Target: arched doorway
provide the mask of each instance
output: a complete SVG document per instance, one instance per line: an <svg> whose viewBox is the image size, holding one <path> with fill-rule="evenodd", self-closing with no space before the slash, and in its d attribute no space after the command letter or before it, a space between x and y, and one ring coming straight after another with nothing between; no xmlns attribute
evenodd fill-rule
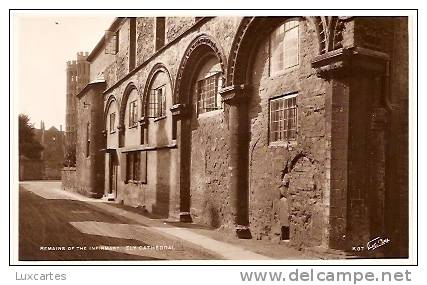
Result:
<svg viewBox="0 0 427 285"><path fill-rule="evenodd" d="M227 70L227 85L221 92L225 103L229 106L230 146L232 175L230 185L231 204L234 209L237 237L246 238L255 235L258 239L273 234L284 236L282 227L289 227L290 211L288 205L292 199L282 197L279 188L283 180L284 168L287 157L297 156L299 152L293 151L292 141L297 138L297 101L298 91L301 90L298 63L300 59L295 51L299 51L299 35L303 35L310 40L305 39L306 49L311 51L310 57L318 54L317 42L309 33L299 32L299 19L307 18L283 17L246 17L241 22L232 45ZM314 187L305 187L317 204L320 199L317 193L323 191L317 187L322 181ZM307 56L305 60L304 70L312 70ZM277 230L271 222L281 215L283 220L277 222ZM282 114L290 114L285 127ZM284 57L285 43L293 48L286 50L288 57ZM304 225L313 222L308 219L301 219ZM293 72L294 76L287 77L282 75ZM309 163L316 163L316 159L309 158ZM276 130L271 129L276 125L281 127ZM307 198L300 198L302 204ZM320 224L321 217L314 224ZM313 34L317 31L311 28ZM274 55L276 62L272 61ZM318 243L317 239L312 243Z"/></svg>
<svg viewBox="0 0 427 285"><path fill-rule="evenodd" d="M172 109L174 117L174 126L179 153L179 173L180 217L181 221L196 221L214 226L220 226L220 198L214 196L214 186L209 169L214 157L220 151L212 151L206 147L206 140L215 139L213 133L218 132L225 133L224 114L219 92L225 81L225 57L219 45L209 35L201 34L190 43L184 55L179 68L174 93L175 104ZM215 126L210 134L207 125ZM228 193L221 193L224 197Z"/></svg>
<svg viewBox="0 0 427 285"><path fill-rule="evenodd" d="M105 197L109 200L115 200L117 196L118 184L118 167L119 165L117 152L118 144L118 133L119 111L119 105L114 95L111 95L108 100L106 106L104 113L104 125L105 147L105 179L106 183L105 186Z"/></svg>

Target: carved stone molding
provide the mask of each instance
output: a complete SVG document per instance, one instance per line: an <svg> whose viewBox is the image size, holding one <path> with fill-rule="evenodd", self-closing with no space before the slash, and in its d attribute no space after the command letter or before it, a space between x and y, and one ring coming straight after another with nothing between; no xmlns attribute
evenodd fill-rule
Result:
<svg viewBox="0 0 427 285"><path fill-rule="evenodd" d="M190 60L192 59L193 53L197 50L202 47L209 47L210 51L214 53L218 59L221 67L223 79L222 81L225 85L225 74L226 58L219 45L215 42L213 38L206 34L202 34L197 37L191 42L184 55L179 67L175 86L174 99L174 103L181 103L182 98L181 98L182 81L183 79Z"/></svg>
<svg viewBox="0 0 427 285"><path fill-rule="evenodd" d="M171 112L174 117L179 118L185 117L185 116L189 114L189 112L188 107L184 104L174 104L170 109Z"/></svg>
<svg viewBox="0 0 427 285"><path fill-rule="evenodd" d="M222 101L229 104L237 103L238 102L245 98L245 94L248 90L249 89L247 85L231 85L233 86L228 86L220 90L219 92L222 98Z"/></svg>
<svg viewBox="0 0 427 285"><path fill-rule="evenodd" d="M234 81L235 72L236 68L238 54L244 38L249 27L255 19L255 17L244 17L241 22L238 28L237 32L233 41L230 54L229 63L227 70L227 83L231 85Z"/></svg>
<svg viewBox="0 0 427 285"><path fill-rule="evenodd" d="M343 48L326 53L318 56L312 61L312 65L316 70L317 75L324 78L356 76L356 77L371 76L376 76L383 75L386 71L386 64L389 60L389 56L387 54L380 52L363 48L354 47L344 49Z"/></svg>

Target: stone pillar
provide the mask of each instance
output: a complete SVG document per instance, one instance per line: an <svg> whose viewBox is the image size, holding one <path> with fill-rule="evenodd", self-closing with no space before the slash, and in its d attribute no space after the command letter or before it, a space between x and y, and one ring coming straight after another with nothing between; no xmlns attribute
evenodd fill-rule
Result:
<svg viewBox="0 0 427 285"><path fill-rule="evenodd" d="M244 85L241 86L232 86L224 88L220 91L223 101L228 107L228 119L230 154L230 161L229 165L230 175L230 197L231 211L234 221L236 234L238 238L251 238L249 226L249 214L248 173L249 129L248 106L247 99L243 96L246 90Z"/></svg>
<svg viewBox="0 0 427 285"><path fill-rule="evenodd" d="M148 132L147 125L148 127L148 117L143 116L139 121L140 125L140 143L141 145L145 144L147 140Z"/></svg>
<svg viewBox="0 0 427 285"><path fill-rule="evenodd" d="M91 142L89 151L90 155L90 167L91 171L90 186L92 191L96 197L100 197L104 194L105 162L105 156L103 150L106 146L104 133L100 130L104 130L103 109L103 98L102 93L107 85L103 82L95 84L91 84L87 96L90 97L90 105L88 106L90 109L90 138Z"/></svg>
<svg viewBox="0 0 427 285"><path fill-rule="evenodd" d="M177 176L176 187L176 196L175 194L177 205L175 207L179 213L179 218L181 222L192 222L190 211L190 205L191 201L190 196L190 183L191 151L191 122L188 109L184 104L177 104L171 107L171 111L173 116L176 139L178 150L176 161L179 168L179 175Z"/></svg>
<svg viewBox="0 0 427 285"><path fill-rule="evenodd" d="M385 208L386 188L386 170L385 166L386 160L386 141L385 132L387 121L388 113L386 109L376 105L370 112L370 120L369 139L370 143L368 148L369 154L369 183L374 191L370 191L369 200L375 205L370 212L371 227L371 231L382 237L389 236L386 232Z"/></svg>
<svg viewBox="0 0 427 285"><path fill-rule="evenodd" d="M385 95L379 84L388 63L388 54L367 49L352 46L328 52L314 59L312 64L319 76L329 81L330 87L327 96L327 122L328 150L330 156L327 175L329 187L325 196L329 203L329 230L327 234L327 247L335 249L352 251L352 247L364 247L363 252L352 252L365 255L371 253L366 251L367 242L378 235L382 235L384 226L384 202L385 164L385 143L383 131L377 131L372 120L372 113L376 117L386 115L378 109Z"/></svg>
<svg viewBox="0 0 427 285"><path fill-rule="evenodd" d="M124 147L125 133L125 129L126 129L124 125L118 125L117 129L118 131L119 147Z"/></svg>

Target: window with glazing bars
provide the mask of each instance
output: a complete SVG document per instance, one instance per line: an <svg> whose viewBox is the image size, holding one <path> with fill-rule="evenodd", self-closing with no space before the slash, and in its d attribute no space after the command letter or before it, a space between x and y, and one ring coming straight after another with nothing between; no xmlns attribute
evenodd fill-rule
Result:
<svg viewBox="0 0 427 285"><path fill-rule="evenodd" d="M215 110L220 109L217 96L218 96L218 81L221 73L216 73L212 75L197 82L196 90L197 92L197 111L199 115L203 113Z"/></svg>
<svg viewBox="0 0 427 285"><path fill-rule="evenodd" d="M276 75L281 73L284 69L298 65L299 59L299 23L298 19L290 19L273 31L270 37L270 75Z"/></svg>
<svg viewBox="0 0 427 285"><path fill-rule="evenodd" d="M270 143L281 142L286 142L293 141L297 139L297 113L298 109L297 100L297 94L290 95L272 99L270 101L270 122L269 127L270 131L269 140Z"/></svg>
<svg viewBox="0 0 427 285"><path fill-rule="evenodd" d="M137 125L138 119L137 104L137 100L130 102L129 107L129 127L133 127Z"/></svg>
<svg viewBox="0 0 427 285"><path fill-rule="evenodd" d="M127 181L139 181L140 179L140 174L139 176L140 170L140 152L135 151L137 152L128 152L127 155L127 166L126 171L127 169L126 178L127 176Z"/></svg>
<svg viewBox="0 0 427 285"><path fill-rule="evenodd" d="M150 93L148 108L148 117L151 118L158 118L166 116L166 102L165 85L162 86L151 90Z"/></svg>
<svg viewBox="0 0 427 285"><path fill-rule="evenodd" d="M110 113L109 119L110 121L110 133L114 133L116 131L115 126L115 118L116 114L114 113Z"/></svg>
<svg viewBox="0 0 427 285"><path fill-rule="evenodd" d="M118 38L119 36L119 32L107 31L105 33L105 44L106 42L105 50L105 54L109 54L114 55L118 53L119 47L119 42Z"/></svg>

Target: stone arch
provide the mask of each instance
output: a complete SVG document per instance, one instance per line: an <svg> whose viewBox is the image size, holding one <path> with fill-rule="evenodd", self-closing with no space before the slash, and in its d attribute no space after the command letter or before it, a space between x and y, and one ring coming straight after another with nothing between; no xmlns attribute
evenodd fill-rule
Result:
<svg viewBox="0 0 427 285"><path fill-rule="evenodd" d="M122 97L120 106L119 111L119 127L123 127L124 126L124 122L126 107L129 95L130 95L131 91L135 90L139 91L138 90L136 86L133 82L130 82L126 87Z"/></svg>
<svg viewBox="0 0 427 285"><path fill-rule="evenodd" d="M119 110L119 123L117 129L118 127L119 135L119 147L123 147L124 146L125 136L126 130L124 121L125 117L126 109L127 102L130 94L133 90L138 90L134 83L130 82L126 87L121 100Z"/></svg>
<svg viewBox="0 0 427 285"><path fill-rule="evenodd" d="M227 69L227 86L241 85L247 83L248 74L254 58L253 54L262 39L259 35L271 30L282 22L284 17L244 17L241 21L231 47ZM337 17L301 17L308 21L316 30L318 46L318 53L319 55L328 51L342 47L342 38L343 22Z"/></svg>
<svg viewBox="0 0 427 285"><path fill-rule="evenodd" d="M319 54L323 54L325 53L342 47L342 35L344 27L343 19L339 17L333 16L319 16L315 17L311 17L315 27L318 39L319 47Z"/></svg>
<svg viewBox="0 0 427 285"><path fill-rule="evenodd" d="M149 91L156 77L160 72L164 72L168 78L170 83L171 89L172 90L174 90L174 82L172 81L172 77L169 71L166 66L162 63L156 63L151 70L147 78L142 97L142 113L145 118L146 116L148 99L149 95Z"/></svg>
<svg viewBox="0 0 427 285"><path fill-rule="evenodd" d="M107 115L110 107L113 102L115 102L119 107L119 103L115 95L111 94L108 99L104 110L103 119L103 125L106 129L107 117ZM119 112L121 111L119 110L118 110ZM120 117L120 114L119 115Z"/></svg>
<svg viewBox="0 0 427 285"><path fill-rule="evenodd" d="M194 38L187 48L181 61L177 74L175 86L173 94L174 104L182 103L183 104L188 103L189 97L188 95L190 84L192 77L192 67L205 55L210 53L215 55L218 59L221 67L223 80L225 83L226 73L226 68L227 62L225 54L220 44L211 36L204 33L205 34L200 34Z"/></svg>

